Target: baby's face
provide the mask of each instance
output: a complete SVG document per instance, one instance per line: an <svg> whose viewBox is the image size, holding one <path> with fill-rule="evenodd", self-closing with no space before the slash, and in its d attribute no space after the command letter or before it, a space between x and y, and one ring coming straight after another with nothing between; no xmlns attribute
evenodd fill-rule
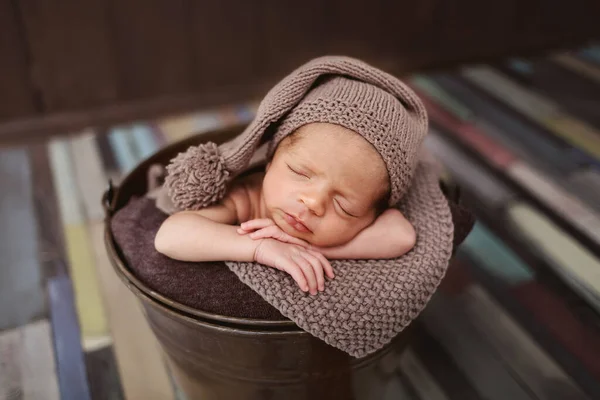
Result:
<svg viewBox="0 0 600 400"><path fill-rule="evenodd" d="M386 194L389 187L389 180L385 164L375 149L363 138L352 131L337 125L322 123L315 123L301 127L293 139L287 138L282 141L267 169L262 188L263 201L269 215L280 228L287 233L321 247L337 246L348 242L363 229L371 224L376 217L376 204Z"/></svg>

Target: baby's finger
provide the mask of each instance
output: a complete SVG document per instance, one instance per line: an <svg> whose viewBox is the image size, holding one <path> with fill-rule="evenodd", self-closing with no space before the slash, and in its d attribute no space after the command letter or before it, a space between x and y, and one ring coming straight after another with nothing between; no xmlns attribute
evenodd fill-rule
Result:
<svg viewBox="0 0 600 400"><path fill-rule="evenodd" d="M274 225L253 232L249 235L252 239L256 240L266 238L272 238L285 243L295 244L303 247L307 247L308 243L300 239L294 237L284 232L278 227Z"/></svg>
<svg viewBox="0 0 600 400"><path fill-rule="evenodd" d="M281 232L281 236L280 241L292 244L295 244L300 246L304 248L309 248L310 244L302 239L296 238L284 232Z"/></svg>
<svg viewBox="0 0 600 400"><path fill-rule="evenodd" d="M251 220L244 222L240 225L241 229L245 230L246 231L252 231L261 229L274 225L274 223L271 219L267 218L263 218L265 219L257 219Z"/></svg>
<svg viewBox="0 0 600 400"><path fill-rule="evenodd" d="M301 269L294 261L285 259L280 266L282 270L288 273L294 280L297 283L301 290L305 292L309 290L308 284L303 272Z"/></svg>
<svg viewBox="0 0 600 400"><path fill-rule="evenodd" d="M307 249L308 252L320 260L323 267L327 276L332 280L335 276L333 269L330 262L329 261L322 253L316 251L308 250Z"/></svg>
<svg viewBox="0 0 600 400"><path fill-rule="evenodd" d="M308 283L308 287L311 295L317 295L317 280L315 272L311 264L301 255L294 255L291 259L301 268L305 278Z"/></svg>
<svg viewBox="0 0 600 400"><path fill-rule="evenodd" d="M277 226L272 225L274 226L270 226L256 230L248 235L255 240L266 238L269 238L278 239L278 233L279 231L277 227Z"/></svg>
<svg viewBox="0 0 600 400"><path fill-rule="evenodd" d="M319 291L323 291L325 282L323 269L322 262L315 256L307 252L305 252L300 254L311 264L315 273L317 281L317 286Z"/></svg>

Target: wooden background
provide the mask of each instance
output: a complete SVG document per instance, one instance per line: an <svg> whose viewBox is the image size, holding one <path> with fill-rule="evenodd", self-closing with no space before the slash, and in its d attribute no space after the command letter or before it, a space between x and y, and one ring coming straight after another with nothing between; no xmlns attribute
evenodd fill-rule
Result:
<svg viewBox="0 0 600 400"><path fill-rule="evenodd" d="M237 1L141 0L0 0L0 144L79 129L90 124L101 126L122 121L261 97L278 79L311 57L331 53L356 56L399 75L414 70L557 48L582 43L600 36L600 3L596 0L516 0L492 1L470 0L454 1L444 0L396 1L374 0L305 0L299 3L276 0Z"/></svg>

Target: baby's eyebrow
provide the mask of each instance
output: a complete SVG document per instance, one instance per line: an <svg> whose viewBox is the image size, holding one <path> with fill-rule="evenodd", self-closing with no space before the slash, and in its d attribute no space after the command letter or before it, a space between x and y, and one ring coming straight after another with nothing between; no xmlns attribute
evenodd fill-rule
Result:
<svg viewBox="0 0 600 400"><path fill-rule="evenodd" d="M298 156L294 161L299 165L297 166L303 169L312 174L319 175L321 175L322 174L318 168L317 168L302 156Z"/></svg>

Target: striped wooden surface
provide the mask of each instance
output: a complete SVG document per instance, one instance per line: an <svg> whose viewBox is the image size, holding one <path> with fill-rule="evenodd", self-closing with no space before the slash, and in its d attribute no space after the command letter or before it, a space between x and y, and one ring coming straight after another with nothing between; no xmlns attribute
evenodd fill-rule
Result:
<svg viewBox="0 0 600 400"><path fill-rule="evenodd" d="M47 283L51 322L56 363L61 397L67 399L77 399L86 400L91 399L86 365L82 345L80 326L75 304L76 300L71 279L65 274L60 274L49 279Z"/></svg>
<svg viewBox="0 0 600 400"><path fill-rule="evenodd" d="M531 61L519 61L527 64L528 69L515 68L515 59L497 68L530 90L553 99L568 113L578 119L587 121L598 129L600 125L600 117L597 112L597 102L600 98L600 84L590 79L565 65L545 59L538 59ZM594 70L593 66L571 56L566 56L568 60L573 60ZM597 73L600 75L600 68Z"/></svg>
<svg viewBox="0 0 600 400"><path fill-rule="evenodd" d="M600 69L592 64L586 62L574 57L567 54L560 54L551 58L558 64L572 70L577 73L583 75L588 78L595 83L600 84Z"/></svg>
<svg viewBox="0 0 600 400"><path fill-rule="evenodd" d="M107 179L103 171L101 157L93 136L84 134L72 141L70 150L75 161L76 181L81 198L85 198L86 194L94 193L89 202L85 202L85 209L88 216L86 228L95 267L113 342L113 346L124 392L126 398L173 399L173 392L158 344L152 334L135 297L124 285L115 274L105 251L103 239L104 231L104 214L98 200L107 186ZM154 140L149 129L138 127L126 134L131 136L126 141L134 145L131 149L130 160L123 160L122 168L125 173L130 165L134 165L149 155L149 151L155 148Z"/></svg>
<svg viewBox="0 0 600 400"><path fill-rule="evenodd" d="M579 230L591 240L596 248L600 248L600 214L583 203L578 197L567 192L555 184L554 180L542 172L533 168L528 164L520 160L506 148L481 131L472 123L462 121L445 110L430 97L428 92L423 92L418 89L424 101L433 124L442 127L457 139L489 162L491 167L504 172L507 178L512 178L515 182L528 191L538 200L554 211L559 219Z"/></svg>
<svg viewBox="0 0 600 400"><path fill-rule="evenodd" d="M19 148L13 149L0 149L0 208L0 215L2 222L0 226L0 252L2 256L0 260L0 330L17 327L45 315L46 307L43 290L42 273L38 256L38 238L31 182L32 178L27 149Z"/></svg>
<svg viewBox="0 0 600 400"><path fill-rule="evenodd" d="M89 348L96 348L108 344L110 340L104 307L102 302L94 265L94 259L87 229L85 211L77 184L76 170L72 154L70 150L70 142L64 139L55 139L49 145L50 157L64 231L70 274L73 280L77 308L84 347Z"/></svg>
<svg viewBox="0 0 600 400"><path fill-rule="evenodd" d="M515 109L536 121L567 142L596 158L600 160L600 133L593 127L582 121L575 119L563 112L555 103L544 98L523 88L503 75L487 67L466 68L461 75L486 90L498 98L502 98Z"/></svg>
<svg viewBox="0 0 600 400"><path fill-rule="evenodd" d="M53 347L50 326L47 320L42 320L19 327L0 332L0 399L5 400L21 399L42 400L56 400L60 399L57 381Z"/></svg>
<svg viewBox="0 0 600 400"><path fill-rule="evenodd" d="M599 259L535 209L521 204L517 204L509 207L508 214L514 223L518 226L522 232L530 238L532 244L540 248L547 257L559 266L557 272L565 276L565 281L576 286L600 312L600 259Z"/></svg>
<svg viewBox="0 0 600 400"><path fill-rule="evenodd" d="M449 74L439 74L430 78L437 83L455 99L459 99L482 119L488 121L501 130L507 138L511 139L524 150L532 149L529 152L535 152L537 157L542 160L549 166L556 166L555 172L567 171L574 171L585 163L567 152L556 141L547 140L547 134L541 129L528 121L519 118L516 114L502 108L490 101L481 93L468 86L460 79Z"/></svg>
<svg viewBox="0 0 600 400"><path fill-rule="evenodd" d="M421 319L428 330L432 335L454 359L458 367L481 396L492 400L519 399L528 400L533 398L514 376L504 366L497 353L486 339L477 333L473 324L462 313L455 299L445 298L438 292L431 301L422 314Z"/></svg>
<svg viewBox="0 0 600 400"><path fill-rule="evenodd" d="M574 193L590 207L600 211L600 189L599 182L594 182L595 170L587 167L586 162L582 160L549 141L543 139L545 134L537 127L520 120L491 103L471 88L462 84L459 80L446 76L437 76L432 79L451 95L454 102L459 100L470 108L475 115L471 120L486 134L503 145L534 168L543 170L546 174L551 175L556 183L567 191Z"/></svg>
<svg viewBox="0 0 600 400"><path fill-rule="evenodd" d="M534 279L534 272L495 235L486 226L478 222L464 244L463 249L468 252L481 268L485 268L492 275L498 279L509 285L516 285Z"/></svg>
<svg viewBox="0 0 600 400"><path fill-rule="evenodd" d="M519 376L538 399L589 399L557 363L543 350L538 345L532 337L520 327L486 291L479 286L472 286L460 301L463 311L474 323L475 328L489 341L499 355L513 370L515 375Z"/></svg>

